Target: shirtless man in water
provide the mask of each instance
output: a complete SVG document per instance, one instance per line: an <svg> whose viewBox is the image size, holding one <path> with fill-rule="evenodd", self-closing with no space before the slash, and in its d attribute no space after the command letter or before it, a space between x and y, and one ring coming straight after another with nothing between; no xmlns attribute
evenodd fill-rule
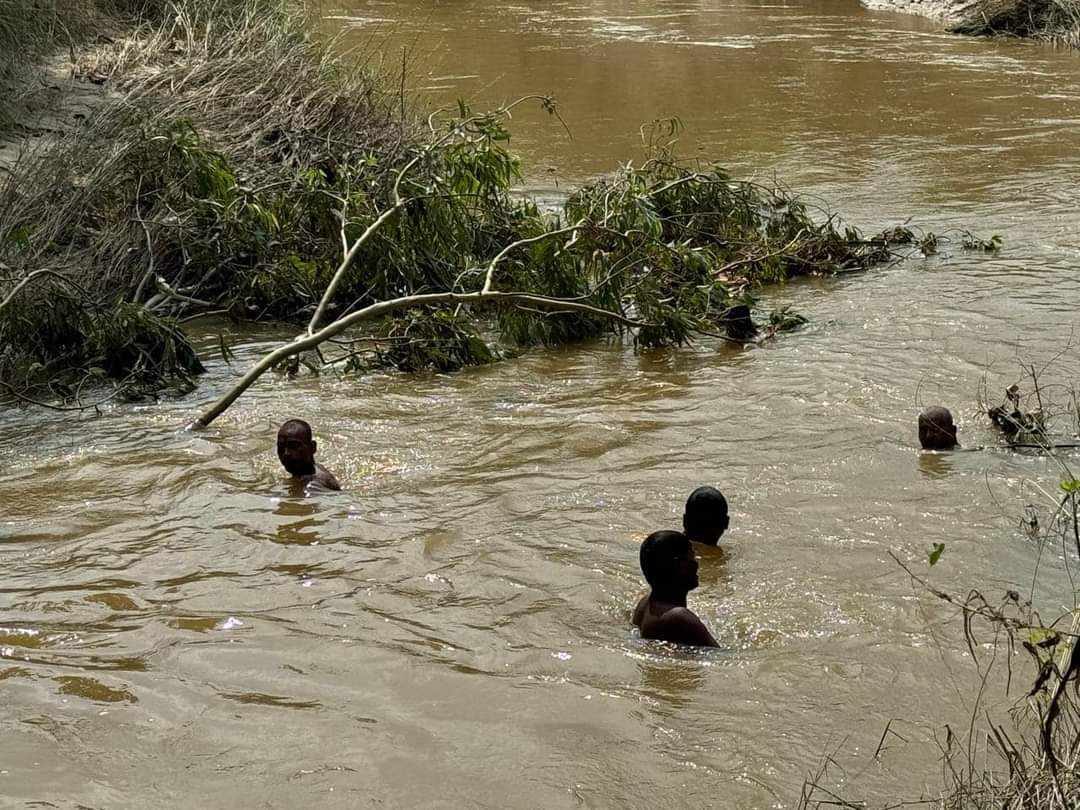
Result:
<svg viewBox="0 0 1080 810"><path fill-rule="evenodd" d="M698 586L698 562L689 539L682 533L674 531L657 531L645 539L640 550L640 565L652 592L641 599L634 611L632 623L639 628L642 638L659 640L694 646L711 647L719 646L705 625L687 606L687 594Z"/></svg>
<svg viewBox="0 0 1080 810"><path fill-rule="evenodd" d="M284 468L297 480L305 484L314 482L327 489L340 491L341 487L335 476L325 468L314 461L317 446L310 424L300 419L290 419L281 425L277 435L277 455Z"/></svg>

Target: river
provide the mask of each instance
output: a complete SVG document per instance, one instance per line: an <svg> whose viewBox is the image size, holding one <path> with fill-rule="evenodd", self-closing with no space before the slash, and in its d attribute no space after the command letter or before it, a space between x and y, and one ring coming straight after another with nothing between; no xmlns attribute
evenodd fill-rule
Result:
<svg viewBox="0 0 1080 810"><path fill-rule="evenodd" d="M643 353L607 341L543 352L461 374L263 381L205 433L177 430L281 333L208 324L199 338L210 369L195 394L154 404L104 406L100 415L0 412L0 691L0 805L82 807L794 807L804 777L835 752L830 780L852 798L908 799L941 786L934 732L965 727L978 682L954 611L913 586L890 552L946 590L1031 593L1048 615L1070 603L1076 556L1035 543L1018 526L1026 504L1045 506L1062 473L1053 458L1003 451L977 406L984 385L994 396L1033 362L1049 390L1080 376L1080 56L1036 45L952 38L919 18L863 11L853 2L531 2L507 5L461 2L373 2L323 9L327 25L370 58L377 42L389 71L406 48L410 87L436 106L464 95L484 107L530 92L554 94L574 139L542 112L521 112L512 127L531 190L550 197L640 154L640 123L678 115L684 154L722 161L739 177L782 180L869 231L907 220L940 234L966 227L1006 239L1000 254L969 253L944 243L939 254L855 277L794 283L766 292L767 305L791 304L811 319L807 328L761 346L737 350L706 339L689 348ZM724 646L715 653L676 652L633 638L626 616L642 589L636 546L647 531L678 526L685 495L707 481L729 494L733 523L720 552L704 553L694 605ZM286 486L272 450L276 423L295 415L315 423L322 461L345 481L346 492L299 497ZM919 454L913 421L921 405L952 406L965 445L988 449L938 456ZM217 354L219 327L239 346L230 365ZM934 542L947 546L933 570L925 562Z"/></svg>

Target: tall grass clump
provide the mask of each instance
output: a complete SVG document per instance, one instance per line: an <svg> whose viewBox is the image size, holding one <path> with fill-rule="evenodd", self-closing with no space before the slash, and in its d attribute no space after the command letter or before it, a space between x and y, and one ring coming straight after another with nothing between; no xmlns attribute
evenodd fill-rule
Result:
<svg viewBox="0 0 1080 810"><path fill-rule="evenodd" d="M275 314L301 307L310 298L303 285L317 282L319 251L330 239L336 250L341 223L334 218L333 186L371 174L405 148L408 128L392 118L364 65L349 66L309 39L302 14L270 0L180 0L158 23L145 22L134 33L97 52L95 70L108 72L124 98L105 107L80 130L25 158L0 183L0 295L42 267L53 273L21 289L0 311L0 377L10 385L31 384L66 368L109 368L126 377L125 364L98 363L92 319L113 309L136 306L143 310L138 323L186 344L172 318L199 299L242 314ZM185 351L168 351L171 360L155 367L165 375L189 373ZM62 341L55 330L58 313L76 310L84 317L64 319ZM288 280L278 279L280 266L289 268Z"/></svg>
<svg viewBox="0 0 1080 810"><path fill-rule="evenodd" d="M18 125L22 117L35 106L26 102L42 95L43 87L38 77L45 63L57 56L65 65L72 65L81 46L107 39L119 30L142 24L161 23L170 4L165 0L0 0L0 136Z"/></svg>

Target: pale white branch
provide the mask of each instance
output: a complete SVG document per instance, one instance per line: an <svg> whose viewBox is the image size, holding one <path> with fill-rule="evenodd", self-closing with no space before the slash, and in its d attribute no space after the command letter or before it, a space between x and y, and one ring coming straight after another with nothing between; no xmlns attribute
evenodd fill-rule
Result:
<svg viewBox="0 0 1080 810"><path fill-rule="evenodd" d="M494 275L497 265L512 251L519 247L540 242L552 237L577 232L585 225L585 220L581 220L577 224L565 228L547 231L540 235L519 240L508 245L493 258L487 268L483 289L485 293L492 291Z"/></svg>
<svg viewBox="0 0 1080 810"><path fill-rule="evenodd" d="M626 317L622 314L578 302L521 292L480 291L468 293L443 292L407 296L376 303L336 320L313 334L306 333L268 353L246 372L237 384L215 402L194 421L192 428L207 427L268 370L280 362L317 346L360 322L377 318L406 308L443 304L522 303L546 310L583 312L606 318L631 327L643 327L649 324Z"/></svg>
<svg viewBox="0 0 1080 810"><path fill-rule="evenodd" d="M72 287L85 296L89 297L87 292L79 285L59 272L47 268L43 268L30 273L20 281L0 303L0 312L4 309L11 303L21 290L37 277L50 276Z"/></svg>

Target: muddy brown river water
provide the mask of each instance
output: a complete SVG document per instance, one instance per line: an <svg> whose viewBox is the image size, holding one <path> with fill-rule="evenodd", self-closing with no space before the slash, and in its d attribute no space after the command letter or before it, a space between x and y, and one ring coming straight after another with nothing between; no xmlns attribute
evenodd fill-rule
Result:
<svg viewBox="0 0 1080 810"><path fill-rule="evenodd" d="M1019 361L1049 363L1056 384L1080 378L1080 56L1035 45L956 39L915 18L863 11L852 1L746 2L358 2L323 12L356 45L380 41L390 64L409 48L415 85L433 106L463 95L485 106L531 92L555 94L575 139L541 113L517 115L513 129L532 189L549 196L640 154L640 122L679 115L685 153L719 158L740 177L772 178L828 202L866 231L907 220L939 233L965 227L1006 237L1000 255L964 253L958 247L859 277L792 284L767 292L767 305L792 304L811 319L803 331L742 351L705 340L690 348L641 354L609 342L531 353L517 360L450 376L264 381L203 434L176 430L281 332L247 331L231 366L217 358L215 324L202 337L210 371L193 395L159 404L107 406L99 417L20 411L0 412L0 807L792 807L805 775L833 750L847 773L833 776L857 799L914 798L941 785L933 732L967 721L976 682L955 612L915 592L889 551L924 571L930 545L947 544L932 577L943 588L1030 591L1047 611L1069 606L1077 560L1053 546L1040 550L1017 526L1026 503L1045 504L1061 475L1054 459L1002 451L976 408L981 384L997 390L1017 378ZM626 616L641 590L636 543L649 530L677 526L686 494L704 481L728 492L734 516L722 553L703 554L695 604L724 647L713 653L678 652L632 638ZM273 454L275 423L297 414L315 422L323 461L345 481L346 492L300 497L285 485ZM917 453L913 419L922 403L953 406L966 444L991 448L939 457ZM873 757L887 722L902 735Z"/></svg>

